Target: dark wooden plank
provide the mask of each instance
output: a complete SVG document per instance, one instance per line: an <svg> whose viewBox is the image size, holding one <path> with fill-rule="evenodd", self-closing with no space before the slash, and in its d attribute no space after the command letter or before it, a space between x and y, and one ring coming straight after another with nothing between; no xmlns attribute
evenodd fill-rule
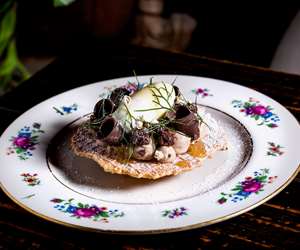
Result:
<svg viewBox="0 0 300 250"><path fill-rule="evenodd" d="M36 104L54 95L75 87L101 80L112 79L117 77L132 76L134 70L139 74L185 74L209 77L226 80L241 84L250 87L268 95L299 114L300 90L299 86L300 76L284 74L278 72L274 72L264 69L221 61L208 59L203 57L178 54L152 49L147 49L131 47L102 48L92 47L93 52L85 51L85 53L67 54L37 74L14 91L0 99L0 106L22 111L24 111Z"/></svg>

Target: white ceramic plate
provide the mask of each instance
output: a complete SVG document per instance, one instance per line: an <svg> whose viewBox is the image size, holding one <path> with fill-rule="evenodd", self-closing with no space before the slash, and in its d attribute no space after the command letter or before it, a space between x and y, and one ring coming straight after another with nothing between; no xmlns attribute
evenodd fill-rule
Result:
<svg viewBox="0 0 300 250"><path fill-rule="evenodd" d="M140 180L129 177L105 173L92 161L75 157L69 152L65 142L58 154L59 163L54 163L46 157L48 145L57 133L70 124L82 119L87 114L91 112L96 101L105 96L111 88L123 85L132 88L137 80L133 77L116 79L95 83L68 91L42 102L23 114L8 127L0 138L0 176L1 186L5 193L26 210L48 220L69 226L83 229L119 233L156 233L178 231L199 227L221 221L233 217L249 210L268 200L284 188L297 174L299 162L298 144L300 140L300 131L298 122L284 107L270 98L256 91L228 82L207 78L178 75L155 75L154 81L163 80L170 83L177 77L176 84L187 98L206 106L208 111L218 120L226 130L229 142L229 151L217 153L213 158L205 161L204 165L189 172L155 181ZM148 82L151 76L139 76L139 83Z"/></svg>

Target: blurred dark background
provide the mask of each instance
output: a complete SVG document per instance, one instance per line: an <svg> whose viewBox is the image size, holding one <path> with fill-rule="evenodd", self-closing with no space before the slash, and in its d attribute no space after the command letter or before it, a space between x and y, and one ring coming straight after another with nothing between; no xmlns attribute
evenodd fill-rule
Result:
<svg viewBox="0 0 300 250"><path fill-rule="evenodd" d="M298 8L280 4L265 5L240 3L231 6L217 3L207 6L198 1L184 0L85 0L77 0L68 6L55 8L52 1L28 0L17 2L17 16L16 37L19 54L25 64L32 73L44 66L71 46L75 47L83 52L85 48L83 41L87 39L111 39L123 43L134 43L139 45L185 52L219 59L265 67L269 67L279 44L287 29L298 12Z"/></svg>

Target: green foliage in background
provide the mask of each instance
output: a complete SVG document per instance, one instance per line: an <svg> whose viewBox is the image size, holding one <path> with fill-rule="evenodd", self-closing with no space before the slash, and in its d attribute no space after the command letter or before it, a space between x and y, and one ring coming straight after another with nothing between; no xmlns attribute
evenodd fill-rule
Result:
<svg viewBox="0 0 300 250"><path fill-rule="evenodd" d="M71 3L75 1L76 0L53 0L53 3L55 7L65 6L70 4Z"/></svg>
<svg viewBox="0 0 300 250"><path fill-rule="evenodd" d="M5 0L4 2L0 2L0 96L4 93L30 77L30 75L20 60L18 56L16 45L15 37L16 19L16 0ZM56 7L68 5L76 0L53 0L53 5Z"/></svg>
<svg viewBox="0 0 300 250"><path fill-rule="evenodd" d="M20 61L17 54L16 44L14 35L16 23L16 17L15 0L9 0L4 3L0 5L0 60L0 94L2 94L7 90L11 88L29 77L29 74L22 63Z"/></svg>

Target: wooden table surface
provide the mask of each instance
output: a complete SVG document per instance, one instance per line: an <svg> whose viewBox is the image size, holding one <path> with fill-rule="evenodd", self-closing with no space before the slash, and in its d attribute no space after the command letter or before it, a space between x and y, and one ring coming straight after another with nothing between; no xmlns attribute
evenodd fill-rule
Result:
<svg viewBox="0 0 300 250"><path fill-rule="evenodd" d="M157 235L131 236L109 235L105 234L85 232L48 222L31 214L12 202L4 193L0 190L0 249L218 249L222 248L233 249L300 249L300 215L298 191L300 187L300 178L299 174L291 184L275 197L258 207L235 218L206 227L183 232ZM195 56L150 49L127 46L103 45L90 43L81 53L80 48L73 48L53 63L30 79L12 92L0 98L0 131L4 130L14 119L29 108L54 95L75 87L94 82L118 77L131 76L134 69L139 75L146 74L183 74L210 77L234 82L257 90L269 96L282 104L295 115L299 121L300 115L300 76L275 72L265 69L236 64L226 61L221 61Z"/></svg>

